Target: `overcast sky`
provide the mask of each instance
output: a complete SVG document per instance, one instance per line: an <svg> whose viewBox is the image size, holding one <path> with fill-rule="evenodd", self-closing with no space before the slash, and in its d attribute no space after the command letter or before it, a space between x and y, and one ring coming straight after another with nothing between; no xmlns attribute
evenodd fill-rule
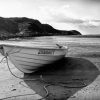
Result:
<svg viewBox="0 0 100 100"><path fill-rule="evenodd" d="M54 28L67 30L76 29L80 31L84 34L100 34L100 0L0 0L0 16L3 17L27 17L31 18L36 19L43 23L47 23L53 26Z"/></svg>

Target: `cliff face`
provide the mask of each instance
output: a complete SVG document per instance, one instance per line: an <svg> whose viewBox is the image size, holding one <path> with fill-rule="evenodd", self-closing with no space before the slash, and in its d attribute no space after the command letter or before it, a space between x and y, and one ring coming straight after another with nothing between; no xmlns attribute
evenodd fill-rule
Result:
<svg viewBox="0 0 100 100"><path fill-rule="evenodd" d="M24 17L20 18L15 17L13 18L6 18L0 17L0 37L5 36L38 36L53 35L81 35L81 33L75 30L69 31L59 30L55 29L51 26L48 24L43 24L41 23L37 20L32 19Z"/></svg>
<svg viewBox="0 0 100 100"><path fill-rule="evenodd" d="M19 31L18 26L19 25L15 22L10 20L11 19L1 18L0 16L0 31L3 31L11 33L15 33Z"/></svg>

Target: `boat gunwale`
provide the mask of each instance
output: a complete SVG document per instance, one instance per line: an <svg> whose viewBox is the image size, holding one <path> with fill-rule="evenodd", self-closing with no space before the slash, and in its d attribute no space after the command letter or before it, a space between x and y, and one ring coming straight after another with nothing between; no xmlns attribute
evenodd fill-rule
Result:
<svg viewBox="0 0 100 100"><path fill-rule="evenodd" d="M68 48L69 47L65 48L64 46L61 48L52 48L40 47L38 46L37 48L36 46L34 47L27 46L17 45L5 44L1 44L1 46L6 46L10 47L8 46L12 47L16 47L14 48L18 47L22 48L35 49L43 49L52 50L50 49L55 50L67 50Z"/></svg>

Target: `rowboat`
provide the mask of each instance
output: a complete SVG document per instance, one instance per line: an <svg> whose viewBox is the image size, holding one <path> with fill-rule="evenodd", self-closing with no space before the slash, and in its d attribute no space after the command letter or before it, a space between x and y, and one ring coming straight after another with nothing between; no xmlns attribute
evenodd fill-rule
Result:
<svg viewBox="0 0 100 100"><path fill-rule="evenodd" d="M47 45L40 45L36 46L38 45L31 46L27 44L26 45L10 44L2 44L0 47L2 50L2 54L7 57L8 57L9 60L14 64L16 68L25 73L31 73L35 71L39 68L51 63L55 62L55 61L59 60L65 56L68 49L67 47L61 46L57 44L55 46Z"/></svg>

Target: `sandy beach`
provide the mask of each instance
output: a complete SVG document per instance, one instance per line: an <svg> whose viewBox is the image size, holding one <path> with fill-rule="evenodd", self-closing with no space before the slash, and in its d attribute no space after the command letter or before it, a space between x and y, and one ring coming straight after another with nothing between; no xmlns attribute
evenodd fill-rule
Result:
<svg viewBox="0 0 100 100"><path fill-rule="evenodd" d="M57 37L52 37L53 41L62 45L70 47L69 48L69 50L67 54L66 53L66 57L52 64L45 66L37 71L37 72L30 74L24 74L17 69L16 68L9 60L9 65L11 69L11 70L16 76L26 78L24 79L29 79L27 80L19 79L15 77L9 72L6 62L6 60L3 60L0 64L0 100L6 100L4 99L11 100L44 100L42 99L47 100L99 100L100 98L100 51L100 43L99 38L85 38ZM51 41L48 36L41 39L41 41L44 41L45 40L49 42ZM4 56L0 55L0 59L4 58L2 57ZM38 39L37 40L40 44L40 40ZM30 40L31 42L33 41L37 42L34 40ZM32 80L34 79L40 79L38 80Z"/></svg>

